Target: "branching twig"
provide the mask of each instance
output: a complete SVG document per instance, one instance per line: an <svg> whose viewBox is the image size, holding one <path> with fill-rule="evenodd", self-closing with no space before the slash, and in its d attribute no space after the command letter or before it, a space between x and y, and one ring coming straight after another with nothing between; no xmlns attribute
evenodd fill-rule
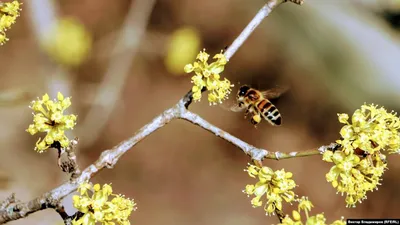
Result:
<svg viewBox="0 0 400 225"><path fill-rule="evenodd" d="M64 198L68 195L77 190L79 184L90 179L92 177L105 167L112 168L117 162L122 155L143 139L158 129L162 127L173 119L178 117L180 108L175 107L168 109L158 116L152 121L136 132L136 134L129 139L122 142L110 150L105 150L96 162L88 167L73 181L67 182L60 186L28 202L16 204L0 210L0 224L19 219L28 216L28 215L37 211L49 208L55 208L51 206L56 205L58 201Z"/></svg>
<svg viewBox="0 0 400 225"><path fill-rule="evenodd" d="M313 149L303 152L294 152L288 153L274 152L270 152L264 149L257 148L237 138L207 122L199 116L187 110L185 106L191 98L185 97L180 100L178 104L173 107L166 110L138 131L131 138L126 140L109 150L104 151L96 162L88 167L77 177L75 181L68 182L49 192L35 199L25 203L19 203L10 208L0 210L0 224L13 220L19 219L37 211L48 208L53 208L54 202L62 199L76 190L80 184L92 177L105 167L111 168L115 165L122 155L143 139L158 129L164 126L174 119L183 119L191 122L213 133L223 139L233 144L244 151L246 154L250 155L253 160L274 159L276 160L315 155L319 155L327 150L331 150L337 146L333 144L321 147L318 149Z"/></svg>
<svg viewBox="0 0 400 225"><path fill-rule="evenodd" d="M117 163L121 156L139 142L152 133L165 125L174 119L184 119L205 129L240 148L254 160L259 161L265 159L283 159L306 156L318 155L327 150L335 148L337 145L324 146L318 149L314 149L303 152L282 153L278 152L270 152L264 149L257 148L239 139L206 121L196 114L186 110L192 101L192 93L190 90L176 105L166 110L138 131L129 139L123 141L111 149L103 151L98 160L81 172L76 174L76 179L69 181L54 189L28 202L11 204L4 204L4 207L0 208L0 224L25 217L37 211L49 208L55 209L61 216L65 222L65 224L69 224L71 219L78 215L68 216L60 205L60 201L68 195L77 190L79 184L90 179L105 167L111 168ZM265 6L261 9L250 23L228 49L225 53L226 58L230 59L258 25L269 13L281 3L287 0L268 0ZM293 0L289 0L297 3L303 1Z"/></svg>

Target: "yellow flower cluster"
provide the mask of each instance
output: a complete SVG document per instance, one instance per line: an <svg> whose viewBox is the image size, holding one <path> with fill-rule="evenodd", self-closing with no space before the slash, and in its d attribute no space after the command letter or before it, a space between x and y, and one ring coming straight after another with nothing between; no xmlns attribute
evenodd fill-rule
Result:
<svg viewBox="0 0 400 225"><path fill-rule="evenodd" d="M73 129L76 123L77 116L72 114L68 115L63 115L64 112L71 104L70 98L66 98L60 93L58 93L57 100L52 101L46 93L42 98L32 102L30 108L34 111L33 115L33 124L30 124L26 131L33 135L39 132L46 132L47 134L43 140L39 139L36 144L35 150L41 153L57 142L63 147L67 147L69 144L69 139L65 136L64 131L68 129Z"/></svg>
<svg viewBox="0 0 400 225"><path fill-rule="evenodd" d="M366 193L375 189L377 189L377 185L380 185L381 177L387 167L387 165L384 159L386 157L382 154L369 155L364 158L355 154L350 154L348 155L343 151L338 150L333 153L332 151L326 151L323 156L323 161L332 162L335 164L326 175L327 181L332 183L332 186L337 189L337 191L343 194L346 193L346 199L345 199L347 206L352 206L354 207L357 202L362 202L362 200L366 199Z"/></svg>
<svg viewBox="0 0 400 225"><path fill-rule="evenodd" d="M3 45L6 41L10 40L6 37L5 31L7 31L7 29L11 28L11 25L15 23L18 16L19 18L21 9L20 7L22 4L17 1L13 1L13 2L4 3L0 3L0 44Z"/></svg>
<svg viewBox="0 0 400 225"><path fill-rule="evenodd" d="M340 133L343 139L336 142L345 148L346 154L348 154L358 148L370 154L383 150L392 153L398 152L400 145L400 137L398 131L400 127L400 120L395 113L389 113L382 107L378 108L375 104L367 105L363 104L361 108L356 110L352 116L350 125L349 120L349 116L346 114L340 114L338 115L340 123L347 124L341 128Z"/></svg>
<svg viewBox="0 0 400 225"><path fill-rule="evenodd" d="M263 203L261 199L265 194L266 204L264 205L264 209L267 215L274 214L276 209L280 211L282 210L282 204L283 200L289 203L295 200L295 193L291 190L297 186L292 178L292 173L283 171L285 169L274 171L268 167L263 167L261 168L257 166L249 164L248 168L246 170L251 178L258 178L258 182L254 185L247 185L244 191L247 195L256 195L251 201L253 207L260 207Z"/></svg>
<svg viewBox="0 0 400 225"><path fill-rule="evenodd" d="M305 197L301 197L303 198L299 199L298 210L293 210L292 213L292 217L291 219L289 215L286 215L286 216L279 225L304 225L302 224L311 225L326 225L326 219L323 214L318 214L314 216L309 216L309 212L313 206L313 204ZM330 224L333 225L343 225L347 224L345 223L342 218L341 220L337 220ZM300 213L303 210L306 216L306 221L302 223L302 219Z"/></svg>
<svg viewBox="0 0 400 225"><path fill-rule="evenodd" d="M340 132L342 139L337 141L343 148L334 152L330 151L323 152L323 160L327 162L332 162L335 164L326 175L327 181L343 195L345 192L347 206L355 206L356 203L366 199L366 192L375 190L380 183L381 177L387 167L386 157L382 152L393 153L397 152L400 146L400 139L398 131L400 127L400 121L396 114L389 113L382 107L378 108L375 104L361 106L361 109L357 109L352 116L350 125L349 120L348 114L338 114L339 121L345 125Z"/></svg>
<svg viewBox="0 0 400 225"><path fill-rule="evenodd" d="M195 74L192 78L192 83L195 85L192 87L193 97L193 101L200 101L203 88L208 89L208 100L210 105L220 103L224 100L228 98L228 96L231 92L231 87L233 87L228 79L220 80L220 74L224 69L225 64L226 65L227 61L225 57L222 53L217 54L212 58L217 60L208 65L209 55L203 49L198 55L196 59L199 61L192 63L194 64L189 64L184 67L184 71L187 73L195 72Z"/></svg>
<svg viewBox="0 0 400 225"><path fill-rule="evenodd" d="M105 225L113 225L116 223L122 225L129 225L130 223L128 219L132 211L136 210L135 205L137 204L132 200L128 199L120 195L112 194L112 189L111 185L104 184L102 189L98 183L93 186L86 182L81 184L78 190L80 192L80 196L75 194L73 197L73 203L74 207L84 214L82 217L76 220L72 221L72 225L93 225L98 222L99 222ZM110 201L107 199L111 196L115 197ZM92 192L92 196L89 196L88 190Z"/></svg>

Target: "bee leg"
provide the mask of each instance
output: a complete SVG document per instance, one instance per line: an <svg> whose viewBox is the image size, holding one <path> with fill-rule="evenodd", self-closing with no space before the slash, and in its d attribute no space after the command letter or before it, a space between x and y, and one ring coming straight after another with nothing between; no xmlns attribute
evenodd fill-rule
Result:
<svg viewBox="0 0 400 225"><path fill-rule="evenodd" d="M249 110L246 110L245 114L244 115L244 119L247 119L248 113L249 115Z"/></svg>
<svg viewBox="0 0 400 225"><path fill-rule="evenodd" d="M251 119L251 123L255 126L253 127L257 128L258 121L257 123L252 117Z"/></svg>
<svg viewBox="0 0 400 225"><path fill-rule="evenodd" d="M244 118L247 119L247 117L250 112L252 106L250 104L245 112Z"/></svg>
<svg viewBox="0 0 400 225"><path fill-rule="evenodd" d="M261 121L261 116L258 114L254 115L251 119L251 123L255 126L253 127L257 128L257 126Z"/></svg>

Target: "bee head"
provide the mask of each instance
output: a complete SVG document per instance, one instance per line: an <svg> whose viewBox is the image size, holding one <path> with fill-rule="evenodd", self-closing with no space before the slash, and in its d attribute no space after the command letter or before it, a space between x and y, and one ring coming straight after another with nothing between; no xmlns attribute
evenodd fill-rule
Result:
<svg viewBox="0 0 400 225"><path fill-rule="evenodd" d="M238 97L242 97L247 93L250 88L249 86L245 85L244 85L240 87L237 95Z"/></svg>

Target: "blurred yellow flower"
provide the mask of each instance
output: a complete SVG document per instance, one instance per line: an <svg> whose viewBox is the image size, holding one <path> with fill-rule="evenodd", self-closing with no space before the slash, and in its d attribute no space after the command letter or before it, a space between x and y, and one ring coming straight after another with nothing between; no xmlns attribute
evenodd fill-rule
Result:
<svg viewBox="0 0 400 225"><path fill-rule="evenodd" d="M47 133L44 139L39 138L36 144L35 150L41 153L57 142L63 147L67 147L69 144L69 139L65 136L64 131L68 129L73 129L76 123L76 116L72 114L68 115L63 115L64 112L71 104L70 98L66 98L60 93L58 93L57 100L50 100L49 96L46 93L42 98L32 102L30 108L34 111L33 116L33 125L31 123L26 131L33 135L39 132L43 132Z"/></svg>
<svg viewBox="0 0 400 225"><path fill-rule="evenodd" d="M217 54L212 58L217 60L209 65L208 63L209 55L203 49L197 56L197 61L192 64L188 64L184 67L184 71L187 73L195 72L195 74L192 78L192 83L195 85L192 87L193 97L193 101L200 101L203 88L205 88L208 92L208 100L211 105L215 105L218 103L222 103L222 100L226 100L231 92L231 87L235 86L232 85L228 79L220 80L220 73L222 73L227 62L225 56L221 53Z"/></svg>
<svg viewBox="0 0 400 225"><path fill-rule="evenodd" d="M264 210L266 211L266 215L270 215L274 214L276 209L282 211L282 202L284 201L289 203L295 201L295 193L291 190L297 186L292 178L292 173L283 171L285 169L274 171L268 167L260 167L253 165L249 165L246 170L251 178L258 178L258 182L254 185L247 185L244 191L247 195L254 195L255 197L251 200L251 204L255 207L259 207L263 205L261 198L265 195L266 202L264 206Z"/></svg>
<svg viewBox="0 0 400 225"><path fill-rule="evenodd" d="M92 36L80 22L72 18L61 18L56 24L54 29L50 36L44 41L43 46L44 48L52 59L61 64L67 66L77 66L84 62L87 58L90 52L92 45Z"/></svg>
<svg viewBox="0 0 400 225"><path fill-rule="evenodd" d="M19 18L21 9L20 6L23 4L16 1L12 1L14 2L10 2L4 3L0 2L0 44L2 45L7 41L9 40L6 36L5 30L6 31L11 28L11 25L15 23L18 16Z"/></svg>
<svg viewBox="0 0 400 225"><path fill-rule="evenodd" d="M182 27L173 32L170 38L168 45L167 54L164 62L167 70L173 74L180 74L184 72L182 68L187 64L194 60L196 56L200 49L200 36L199 32L195 29L190 27Z"/></svg>
<svg viewBox="0 0 400 225"><path fill-rule="evenodd" d="M72 225L85 225L99 223L106 225L116 224L115 223L122 225L129 225L130 223L128 218L132 211L136 210L136 203L132 200L128 199L121 195L112 194L112 187L108 184L104 184L102 188L99 184L95 184L93 187L87 182L82 183L78 189L78 192L80 192L80 196L78 195L73 195L73 203L74 207L84 214L81 218L76 219L72 221ZM110 202L108 198L112 195L114 197ZM91 196L89 196L89 192L93 192Z"/></svg>

